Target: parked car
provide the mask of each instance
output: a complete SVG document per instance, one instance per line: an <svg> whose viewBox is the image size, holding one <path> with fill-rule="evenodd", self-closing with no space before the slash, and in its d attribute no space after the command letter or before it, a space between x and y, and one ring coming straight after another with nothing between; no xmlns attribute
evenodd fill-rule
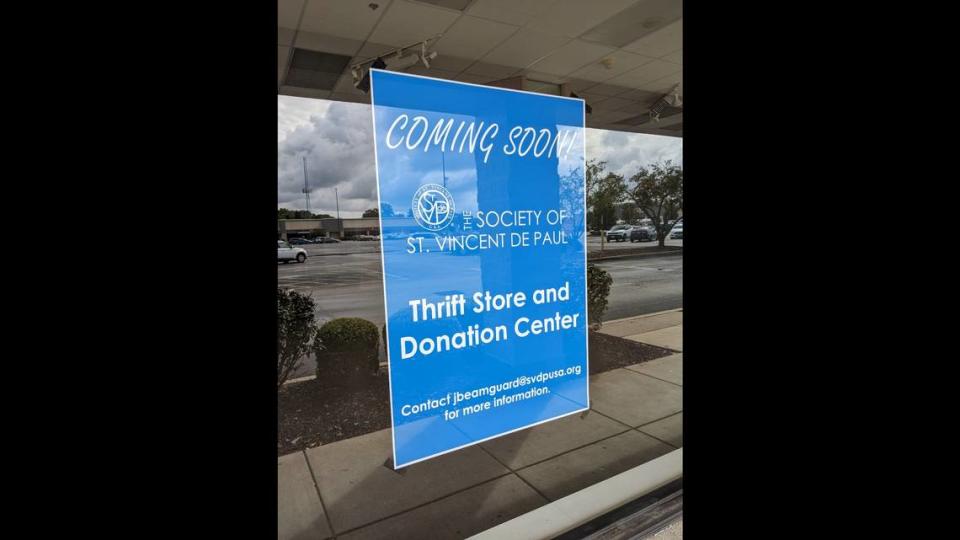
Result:
<svg viewBox="0 0 960 540"><path fill-rule="evenodd" d="M630 231L629 239L631 243L638 241L640 242L653 241L657 240L655 231L651 233L650 228L639 226L635 226Z"/></svg>
<svg viewBox="0 0 960 540"><path fill-rule="evenodd" d="M671 230L669 237L672 239L683 239L683 223L681 217L676 223Z"/></svg>
<svg viewBox="0 0 960 540"><path fill-rule="evenodd" d="M611 242L616 241L621 242L626 241L629 237L630 231L632 228L630 225L623 224L619 225L616 225L606 232L607 241Z"/></svg>
<svg viewBox="0 0 960 540"><path fill-rule="evenodd" d="M422 242L430 242L437 238L438 234L433 232L421 231L417 231L419 232L414 232L407 235L407 238L420 238Z"/></svg>
<svg viewBox="0 0 960 540"><path fill-rule="evenodd" d="M286 263L295 260L300 263L304 263L307 258L307 253L304 249L293 247L288 243L281 240L277 242L277 260Z"/></svg>
<svg viewBox="0 0 960 540"><path fill-rule="evenodd" d="M341 241L337 239L332 237L317 237L314 241L319 244L330 243L338 243Z"/></svg>
<svg viewBox="0 0 960 540"><path fill-rule="evenodd" d="M288 242L292 245L306 245L315 243L311 240L304 238L294 237L296 238L290 238Z"/></svg>

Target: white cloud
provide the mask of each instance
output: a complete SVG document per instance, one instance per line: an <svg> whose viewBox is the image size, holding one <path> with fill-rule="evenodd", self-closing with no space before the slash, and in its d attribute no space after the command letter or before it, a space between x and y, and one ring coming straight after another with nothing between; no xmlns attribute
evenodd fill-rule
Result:
<svg viewBox="0 0 960 540"><path fill-rule="evenodd" d="M313 99L278 95L278 141L282 141L291 131L300 126L309 123L311 116L316 115L322 116L333 102L325 100Z"/></svg>
<svg viewBox="0 0 960 540"><path fill-rule="evenodd" d="M305 209L303 158L306 158L307 174L311 195L311 210L316 213L336 214L335 187L338 193L341 217L358 217L365 209L376 207L376 190L369 106L348 103L311 100L306 101L322 102L322 106L312 107L300 98L278 97L281 104L287 99L296 99L295 103L282 109L278 106L278 129L281 133L278 140L278 207Z"/></svg>
<svg viewBox="0 0 960 540"><path fill-rule="evenodd" d="M633 174L642 166L669 160L682 165L682 138L665 136L593 129L588 128L586 144L587 160L594 159L607 162L607 170L628 177Z"/></svg>
<svg viewBox="0 0 960 540"><path fill-rule="evenodd" d="M309 184L311 189L311 210L316 213L336 214L334 187L338 189L341 217L359 217L365 209L376 207L377 201L370 105L284 96L278 96L278 207L305 209L302 157L306 157ZM668 160L682 164L682 138L592 129L586 129L586 158L606 161L608 170L629 177L641 166Z"/></svg>

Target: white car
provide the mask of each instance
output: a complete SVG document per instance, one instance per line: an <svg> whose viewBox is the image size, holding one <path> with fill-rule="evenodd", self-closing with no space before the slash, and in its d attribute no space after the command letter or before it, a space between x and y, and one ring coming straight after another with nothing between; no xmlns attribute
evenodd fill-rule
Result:
<svg viewBox="0 0 960 540"><path fill-rule="evenodd" d="M284 241L278 240L277 243L277 260L286 263L295 260L300 263L304 263L307 258L307 253L304 249L292 247L290 244Z"/></svg>
<svg viewBox="0 0 960 540"><path fill-rule="evenodd" d="M669 238L674 239L683 239L683 224L682 220L678 220L676 224L673 226L669 235Z"/></svg>

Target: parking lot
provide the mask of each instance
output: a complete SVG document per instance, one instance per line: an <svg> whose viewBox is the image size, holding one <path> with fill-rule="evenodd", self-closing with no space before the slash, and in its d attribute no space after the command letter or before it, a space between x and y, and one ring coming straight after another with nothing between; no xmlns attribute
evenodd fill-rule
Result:
<svg viewBox="0 0 960 540"><path fill-rule="evenodd" d="M658 245L657 241L647 242L635 242L626 241L622 242L603 242L603 251L643 247L654 247ZM590 236L588 239L588 252L601 251L601 240L600 236ZM672 246L683 247L683 239L670 239L668 238L665 243L666 246Z"/></svg>
<svg viewBox="0 0 960 540"><path fill-rule="evenodd" d="M382 268L379 242L359 242L349 241L335 244L323 244L299 246L307 250L309 257L305 263L278 264L278 286L311 295L316 304L316 316L319 323L341 317L361 317L381 327L384 323ZM682 307L682 256L666 256L618 259L596 262L613 277L606 319L615 319ZM604 249L623 249L623 247L656 246L656 242L638 243L623 242L604 245ZM315 367L310 359L292 377L313 374ZM599 250L599 237L594 244L592 236L587 246L590 251ZM682 245L682 240L668 240L667 245Z"/></svg>

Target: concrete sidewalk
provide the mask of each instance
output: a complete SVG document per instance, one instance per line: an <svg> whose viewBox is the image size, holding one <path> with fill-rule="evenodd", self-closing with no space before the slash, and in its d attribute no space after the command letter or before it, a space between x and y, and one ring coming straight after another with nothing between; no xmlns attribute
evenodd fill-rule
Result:
<svg viewBox="0 0 960 540"><path fill-rule="evenodd" d="M673 350L677 352L682 352L682 322L683 316L682 309L675 309L666 311L604 322L599 332Z"/></svg>
<svg viewBox="0 0 960 540"><path fill-rule="evenodd" d="M585 419L576 414L407 467L402 474L382 466L391 453L390 431L384 430L283 456L278 459L278 539L331 538L465 538L627 470L682 446L682 353L590 376L592 409ZM628 333L629 339L651 339L647 334L678 326L678 312L666 312L636 323L634 318L604 324L603 331ZM680 331L651 338L675 345Z"/></svg>

